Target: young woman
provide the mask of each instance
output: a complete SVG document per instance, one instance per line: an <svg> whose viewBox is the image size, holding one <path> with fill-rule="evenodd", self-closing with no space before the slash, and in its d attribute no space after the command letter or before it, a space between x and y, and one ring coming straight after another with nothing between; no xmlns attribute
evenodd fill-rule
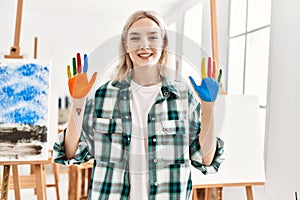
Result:
<svg viewBox="0 0 300 200"><path fill-rule="evenodd" d="M78 56L77 69L74 76L69 78L69 87L72 98L72 107L67 129L59 135L59 140L54 144L55 155L54 162L70 165L79 164L94 158L93 174L89 199L128 199L133 200L156 199L189 199L192 187L191 172L190 168L191 164L205 174L209 172L216 172L221 162L220 157L223 151L223 141L215 137L212 127L214 101L218 94L219 84L217 80L217 71L215 65L211 71L211 63L208 67L208 74L204 73L201 86L197 86L190 76L196 94L201 98L201 105L184 82L168 80L166 72L167 50L168 41L164 24L162 20L156 13L149 11L138 11L131 15L124 27L122 36L120 61L115 79L108 82L97 89L93 99L87 100L86 97L95 81L96 77L96 72L89 83L87 79L87 56L84 57L83 73L81 67L80 55Z"/></svg>

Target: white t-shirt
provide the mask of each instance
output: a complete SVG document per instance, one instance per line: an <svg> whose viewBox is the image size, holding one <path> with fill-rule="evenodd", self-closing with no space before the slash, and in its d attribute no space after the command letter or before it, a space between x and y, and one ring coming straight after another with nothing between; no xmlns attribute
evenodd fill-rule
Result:
<svg viewBox="0 0 300 200"><path fill-rule="evenodd" d="M147 87L139 85L133 81L131 81L131 91L132 97L131 101L132 123L132 128L130 148L129 165L129 174L131 188L129 200L141 200L148 199L149 189L149 178L148 155L148 142L147 115L157 96L161 88L161 83L151 86L147 86Z"/></svg>

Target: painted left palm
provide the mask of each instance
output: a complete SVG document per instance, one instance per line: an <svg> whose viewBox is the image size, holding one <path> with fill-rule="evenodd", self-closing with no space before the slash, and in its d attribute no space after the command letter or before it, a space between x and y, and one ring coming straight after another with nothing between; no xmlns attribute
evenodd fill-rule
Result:
<svg viewBox="0 0 300 200"><path fill-rule="evenodd" d="M194 88L194 89L198 94L201 99L206 102L214 102L218 96L222 74L222 70L221 69L219 70L218 79L217 78L217 69L216 64L217 63L213 62L213 70L211 70L211 59L209 56L208 60L208 64L207 71L206 73L205 59L203 57L201 67L202 81L200 86L197 85L194 80L190 75L189 78Z"/></svg>

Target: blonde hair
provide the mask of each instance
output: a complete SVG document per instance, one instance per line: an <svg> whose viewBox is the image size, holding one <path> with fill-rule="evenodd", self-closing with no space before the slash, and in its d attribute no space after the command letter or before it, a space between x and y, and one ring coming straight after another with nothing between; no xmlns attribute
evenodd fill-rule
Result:
<svg viewBox="0 0 300 200"><path fill-rule="evenodd" d="M148 18L152 20L159 26L163 40L162 54L158 62L158 66L160 75L164 76L166 73L167 56L167 52L166 48L168 44L168 38L167 38L165 25L163 20L158 14L153 11L145 11L141 10L133 13L128 19L124 26L122 31L122 35L120 47L120 56L119 63L117 67L117 72L115 77L113 78L116 80L126 80L128 75L130 74L132 67L133 69L133 64L129 56L129 53L126 52L125 42L126 42L128 31L132 25L134 23L139 20L144 18Z"/></svg>

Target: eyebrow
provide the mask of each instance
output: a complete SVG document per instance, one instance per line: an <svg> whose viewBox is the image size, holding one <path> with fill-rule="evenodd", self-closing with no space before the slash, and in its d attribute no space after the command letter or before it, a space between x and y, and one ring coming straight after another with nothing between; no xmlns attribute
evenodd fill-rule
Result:
<svg viewBox="0 0 300 200"><path fill-rule="evenodd" d="M153 32L148 32L147 35L149 35L160 34L160 33L156 31L151 31ZM141 35L141 33L137 32L133 32L129 33L129 35Z"/></svg>
<svg viewBox="0 0 300 200"><path fill-rule="evenodd" d="M128 35L142 35L140 33L136 32L132 32Z"/></svg>
<svg viewBox="0 0 300 200"><path fill-rule="evenodd" d="M148 35L159 34L161 33L158 33L160 32L155 31L147 33Z"/></svg>

